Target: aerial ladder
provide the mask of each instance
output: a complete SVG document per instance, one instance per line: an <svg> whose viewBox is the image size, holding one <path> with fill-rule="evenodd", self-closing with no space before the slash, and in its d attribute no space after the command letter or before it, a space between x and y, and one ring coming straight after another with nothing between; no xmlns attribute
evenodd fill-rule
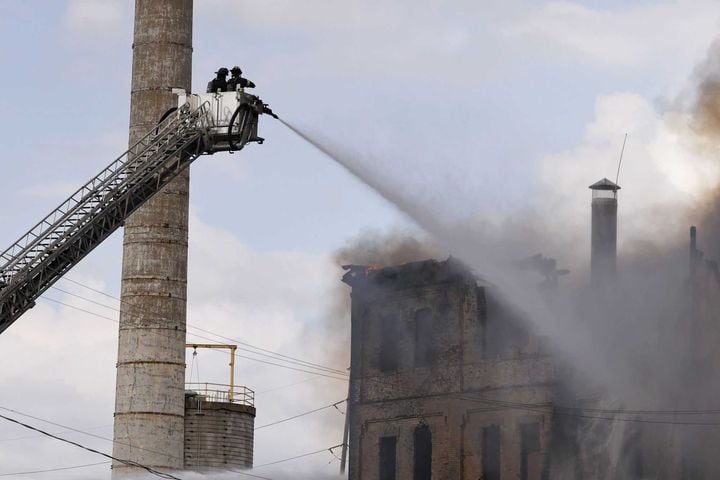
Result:
<svg viewBox="0 0 720 480"><path fill-rule="evenodd" d="M260 98L242 91L201 94L188 94L182 89L172 89L178 97L178 108L169 109L154 128L22 236L0 255L0 334L33 306L39 297L74 266L120 227L131 214L158 192L201 155L225 151L234 152L253 142L261 144L264 140L257 136L258 119L261 114L275 115Z"/></svg>

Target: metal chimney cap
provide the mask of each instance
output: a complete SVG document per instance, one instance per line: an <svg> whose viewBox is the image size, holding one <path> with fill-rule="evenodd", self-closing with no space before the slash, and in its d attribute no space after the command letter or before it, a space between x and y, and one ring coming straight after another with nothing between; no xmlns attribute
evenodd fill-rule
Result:
<svg viewBox="0 0 720 480"><path fill-rule="evenodd" d="M622 188L613 182L606 178L603 179L589 186L590 189L595 190L607 190L616 191Z"/></svg>

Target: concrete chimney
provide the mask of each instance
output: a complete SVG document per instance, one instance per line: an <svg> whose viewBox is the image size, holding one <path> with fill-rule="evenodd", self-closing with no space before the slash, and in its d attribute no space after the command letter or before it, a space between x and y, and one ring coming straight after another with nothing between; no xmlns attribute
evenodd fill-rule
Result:
<svg viewBox="0 0 720 480"><path fill-rule="evenodd" d="M187 170L129 218L125 225L122 273L122 302L120 320L113 455L119 458L133 461L162 470L182 469L183 464L184 418L184 395L189 174ZM130 144L156 125L163 113L177 104L177 99L170 91L171 87L191 89L193 0L136 0L135 8L130 128ZM134 468L116 462L113 466L113 476L136 473Z"/></svg>
<svg viewBox="0 0 720 480"><path fill-rule="evenodd" d="M593 286L609 286L614 282L616 275L617 237L617 192L621 187L606 178L604 178L589 187L592 191L592 200L591 205L592 215L591 238L591 281Z"/></svg>

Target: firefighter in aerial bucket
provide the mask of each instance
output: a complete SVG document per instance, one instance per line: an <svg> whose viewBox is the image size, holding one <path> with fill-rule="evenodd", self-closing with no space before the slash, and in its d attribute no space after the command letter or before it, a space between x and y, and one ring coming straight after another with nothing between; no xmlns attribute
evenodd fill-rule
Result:
<svg viewBox="0 0 720 480"><path fill-rule="evenodd" d="M213 93L222 92L226 91L228 86L227 77L229 73L228 68L222 67L216 72L216 78L212 79L208 84L207 89L207 93Z"/></svg>
<svg viewBox="0 0 720 480"><path fill-rule="evenodd" d="M255 88L256 86L253 82L247 79L242 77L242 69L238 66L234 66L230 71L232 75L230 79L227 83L227 91L231 92L235 91L239 88Z"/></svg>

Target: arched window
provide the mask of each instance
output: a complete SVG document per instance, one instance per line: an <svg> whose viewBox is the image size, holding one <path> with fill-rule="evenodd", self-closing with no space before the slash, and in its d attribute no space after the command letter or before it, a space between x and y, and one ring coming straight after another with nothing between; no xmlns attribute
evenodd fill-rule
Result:
<svg viewBox="0 0 720 480"><path fill-rule="evenodd" d="M396 459L397 451L397 437L393 436L387 436L385 437L381 437L379 443L379 480L396 480L396 473L397 463Z"/></svg>
<svg viewBox="0 0 720 480"><path fill-rule="evenodd" d="M480 441L481 447L481 458L482 480L500 480L500 427L496 425L491 425L483 428Z"/></svg>
<svg viewBox="0 0 720 480"><path fill-rule="evenodd" d="M413 480L430 480L432 475L432 435L429 426L424 423L415 428L414 435L414 467Z"/></svg>

